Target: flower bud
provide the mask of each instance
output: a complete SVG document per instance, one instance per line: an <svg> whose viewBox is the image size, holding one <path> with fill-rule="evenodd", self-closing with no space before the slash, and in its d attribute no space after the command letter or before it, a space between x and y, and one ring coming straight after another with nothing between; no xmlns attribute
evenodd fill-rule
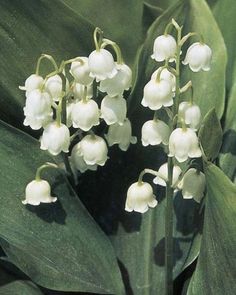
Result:
<svg viewBox="0 0 236 295"><path fill-rule="evenodd" d="M59 101L61 97L62 93L62 80L60 76L58 75L54 75L46 80L45 86L45 90L49 93L54 101Z"/></svg>
<svg viewBox="0 0 236 295"><path fill-rule="evenodd" d="M93 79L94 78L90 77L90 69L88 63L88 58L86 57L78 57L78 60L72 62L70 72L71 74L74 78L76 82L81 84L84 85L88 85L92 83Z"/></svg>
<svg viewBox="0 0 236 295"><path fill-rule="evenodd" d="M198 171L194 168L190 168L184 175L183 179L181 181L178 185L178 189L182 189L182 194L184 199L192 199L192 198L197 202L199 203L203 197L206 183L205 176L202 172Z"/></svg>
<svg viewBox="0 0 236 295"><path fill-rule="evenodd" d="M84 96L85 88L85 86L81 84L79 83L73 83L72 90L74 97L77 100L81 100ZM87 85L89 86L86 86L87 87L87 91L86 96L88 98L92 98L93 96L93 89L92 85Z"/></svg>
<svg viewBox="0 0 236 295"><path fill-rule="evenodd" d="M42 145L39 147L43 150L47 150L53 155L57 155L61 152L68 152L70 141L70 135L69 130L67 126L63 124L58 125L57 122L52 122L47 125L44 130L42 136L40 140Z"/></svg>
<svg viewBox="0 0 236 295"><path fill-rule="evenodd" d="M51 190L50 186L48 182L44 180L33 180L26 186L25 193L25 200L21 202L25 205L28 204L36 206L40 204L41 203L51 203L56 201L57 199L56 197L52 197L51 194Z"/></svg>
<svg viewBox="0 0 236 295"><path fill-rule="evenodd" d="M183 62L184 66L185 65L189 64L190 69L194 72L198 72L201 70L205 71L209 71L210 70L210 66L212 55L212 51L208 45L197 42L195 43L194 43L188 48L185 59Z"/></svg>
<svg viewBox="0 0 236 295"><path fill-rule="evenodd" d="M93 100L84 101L82 100L74 104L71 115L72 120L74 129L75 128L79 128L83 130L83 131L87 131L91 129L94 126L99 125L99 119L100 115L97 103Z"/></svg>
<svg viewBox="0 0 236 295"><path fill-rule="evenodd" d="M127 197L125 205L125 210L129 212L135 211L140 213L144 213L150 208L148 207L154 208L157 204L156 196L153 194L153 190L150 184L146 182L134 182L129 188L127 193Z"/></svg>
<svg viewBox="0 0 236 295"><path fill-rule="evenodd" d="M170 82L166 80L162 80L158 81L154 80L151 80L145 85L144 90L144 95L141 104L146 107L148 107L152 110L157 110L161 108L162 106L167 107L173 105L173 99L172 86Z"/></svg>
<svg viewBox="0 0 236 295"><path fill-rule="evenodd" d="M26 95L27 97L29 93L34 90L39 89L42 87L44 80L41 76L34 74L31 75L27 78L25 82L25 86L24 87L20 87L20 89L25 90L26 90Z"/></svg>
<svg viewBox="0 0 236 295"><path fill-rule="evenodd" d="M102 92L107 92L108 95L112 97L115 96L123 94L124 90L128 90L131 86L132 78L132 72L130 68L125 64L120 64L122 65L117 65L117 69L118 71L116 75L112 78L101 81L99 89Z"/></svg>
<svg viewBox="0 0 236 295"><path fill-rule="evenodd" d="M165 144L166 146L168 143L170 134L170 130L167 124L160 120L150 120L146 122L143 124L141 132L142 134L142 142L143 146L152 145L157 145L161 143Z"/></svg>
<svg viewBox="0 0 236 295"><path fill-rule="evenodd" d="M193 103L186 102L182 102L179 106L179 117L184 119L185 123L191 127L192 129L197 130L200 124L201 116L201 112L199 106Z"/></svg>
<svg viewBox="0 0 236 295"><path fill-rule="evenodd" d="M151 56L152 59L154 59L158 62L164 61L165 60L170 59L172 62L175 56L177 47L176 40L170 35L162 35L158 37L157 37L154 42L153 53Z"/></svg>
<svg viewBox="0 0 236 295"><path fill-rule="evenodd" d="M196 134L192 129L188 128L184 129L185 128L176 128L171 134L169 140L169 156L172 157L174 156L179 162L183 162L187 160L189 158L187 157L194 158L201 157L202 154L199 145L198 139Z"/></svg>
<svg viewBox="0 0 236 295"><path fill-rule="evenodd" d="M115 97L111 97L107 95L103 99L101 105L101 116L105 121L107 125L110 125L116 123L122 125L126 117L127 109L126 100L121 96Z"/></svg>
<svg viewBox="0 0 236 295"><path fill-rule="evenodd" d="M37 130L46 125L52 118L53 113L51 108L51 104L52 102L50 97L48 93L46 92L41 92L39 89L35 89L30 92L27 97L25 107L23 108L25 117L24 123L22 123L26 126L30 126L33 130Z"/></svg>
<svg viewBox="0 0 236 295"><path fill-rule="evenodd" d="M98 82L104 80L108 78L113 78L117 73L117 71L115 63L113 57L111 53L105 49L100 49L99 51L95 50L89 55L88 62L90 70L90 75L92 78L96 78L97 83Z"/></svg>
<svg viewBox="0 0 236 295"><path fill-rule="evenodd" d="M172 91L174 92L176 87L176 79L175 75L170 72L167 68L161 69L163 68L159 68L152 74L151 79L157 80L157 76L160 72L161 70L160 79L161 80L166 80L170 83L172 87Z"/></svg>
<svg viewBox="0 0 236 295"><path fill-rule="evenodd" d="M83 156L81 152L81 148L79 143L75 145L72 150L70 160L71 158L71 163L72 163L74 167L82 173L83 173L88 170L92 170L93 171L97 170L97 166L96 164L92 165L88 165L84 160Z"/></svg>
<svg viewBox="0 0 236 295"><path fill-rule="evenodd" d="M78 143L79 147L80 155L82 156L84 160L87 165L97 165L104 166L105 163L108 158L107 154L108 152L107 146L105 140L102 138L96 135L87 135Z"/></svg>
<svg viewBox="0 0 236 295"><path fill-rule="evenodd" d="M163 163L165 164L161 165L158 171L159 176L156 176L153 180L154 183L165 187L168 180L168 163ZM179 166L175 165L174 164L172 175L172 187L176 187L177 183L178 183L179 177L182 172L181 168Z"/></svg>
<svg viewBox="0 0 236 295"><path fill-rule="evenodd" d="M108 142L108 145L111 146L115 144L118 144L120 149L123 151L127 151L127 150L129 147L130 143L134 144L137 142L137 138L134 136L132 136L132 131L131 124L128 118L126 118L123 124L124 125L114 124L109 126L108 134L105 135L106 138Z"/></svg>

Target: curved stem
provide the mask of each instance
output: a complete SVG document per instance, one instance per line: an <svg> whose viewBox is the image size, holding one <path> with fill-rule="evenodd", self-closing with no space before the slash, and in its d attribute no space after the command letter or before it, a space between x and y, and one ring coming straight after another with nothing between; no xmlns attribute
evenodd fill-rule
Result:
<svg viewBox="0 0 236 295"><path fill-rule="evenodd" d="M157 173L159 172L151 169L145 168L147 169L145 169L142 171L141 172L138 179L138 183L140 184L142 183L142 179L144 175L148 173L149 174L156 176L159 176L160 177L159 173Z"/></svg>
<svg viewBox="0 0 236 295"><path fill-rule="evenodd" d="M43 170L50 168L59 169L59 167L55 164L48 162L46 162L46 163L39 167L36 172L35 179L36 181L40 181L41 179L41 174Z"/></svg>
<svg viewBox="0 0 236 295"><path fill-rule="evenodd" d="M37 62L35 74L36 72L36 75L39 75L39 71L41 63L43 59L46 59L50 61L54 67L55 71L58 71L58 67L54 59L51 55L43 54L39 57L39 58Z"/></svg>
<svg viewBox="0 0 236 295"><path fill-rule="evenodd" d="M117 61L118 64L123 64L123 60L120 48L117 44L117 43L114 42L108 39L103 39L103 44L102 42L101 48L105 48L107 45L111 45L115 52L116 53Z"/></svg>
<svg viewBox="0 0 236 295"><path fill-rule="evenodd" d="M96 27L93 34L94 43L95 45L96 51L99 51L100 49L101 44L103 36L103 32L100 28ZM99 36L99 37L96 36L100 35Z"/></svg>

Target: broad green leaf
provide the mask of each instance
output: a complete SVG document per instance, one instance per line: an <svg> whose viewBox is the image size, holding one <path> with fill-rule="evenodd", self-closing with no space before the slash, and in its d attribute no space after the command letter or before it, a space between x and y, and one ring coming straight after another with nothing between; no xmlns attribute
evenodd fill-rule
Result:
<svg viewBox="0 0 236 295"><path fill-rule="evenodd" d="M0 85L0 118L22 129L23 115L23 106L25 101L24 92L19 90L18 86L24 84L25 79L35 70L37 59L43 52L54 56L59 64L62 59L67 59L81 55L87 55L94 46L92 37L93 31L93 26L83 18L74 12L60 1L52 0L48 1L42 0L35 1L25 0L13 0L11 1L2 1L0 13L0 53L1 57L0 62L0 74L1 78ZM52 66L46 67L49 71L53 70Z"/></svg>
<svg viewBox="0 0 236 295"><path fill-rule="evenodd" d="M220 122L216 114L215 109L216 108L212 108L206 115L202 122L202 125L199 132L199 138L201 145L208 160L215 160L218 155L221 147L223 134Z"/></svg>
<svg viewBox="0 0 236 295"><path fill-rule="evenodd" d="M43 295L43 294L38 287L31 282L30 281L16 280L2 286L0 286L0 295Z"/></svg>
<svg viewBox="0 0 236 295"><path fill-rule="evenodd" d="M204 0L189 0L190 5L185 26L185 32L196 32L202 35L205 43L211 47L213 54L211 68L209 72L203 72L203 71L196 73L192 72L187 66L184 67L183 82L186 82L192 80L194 92L194 101L200 106L203 116L211 109L215 106L216 113L219 118L221 118L224 109L225 89L226 52L226 50L223 38L215 20L209 8ZM185 55L185 50L183 50L183 59ZM193 37L190 41L194 41ZM187 98L185 94L184 98Z"/></svg>
<svg viewBox="0 0 236 295"><path fill-rule="evenodd" d="M223 294L232 295L236 294L235 276L236 274L236 259L235 255L236 239L235 233L236 229L235 219L236 217L236 187L226 176L221 170L212 164L209 164L205 169L207 184L207 191L205 213L203 232L202 242L199 256L197 266L188 289L188 295L196 295L200 294L207 295L221 295Z"/></svg>
<svg viewBox="0 0 236 295"><path fill-rule="evenodd" d="M99 228L88 213L63 175L55 170L44 174L52 186L52 194L58 197L58 202L51 204L43 204L39 206L25 206L20 202L24 197L24 188L34 177L36 169L46 161L54 161L44 152L40 151L38 142L22 132L1 122L0 129L1 140L0 145L0 185L1 189L0 198L0 235L1 239L0 243L11 262L24 272L36 283L50 289L66 291L77 291L112 294L122 294L122 283L114 251L108 239Z"/></svg>

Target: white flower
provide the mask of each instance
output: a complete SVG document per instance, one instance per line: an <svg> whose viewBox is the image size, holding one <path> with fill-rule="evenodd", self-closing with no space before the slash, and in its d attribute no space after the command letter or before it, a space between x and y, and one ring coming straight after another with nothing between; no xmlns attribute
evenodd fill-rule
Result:
<svg viewBox="0 0 236 295"><path fill-rule="evenodd" d="M162 61L169 59L170 59L171 62L175 56L177 47L176 40L170 35L162 35L158 37L157 37L154 42L153 53L151 56L152 59L154 59L159 62Z"/></svg>
<svg viewBox="0 0 236 295"><path fill-rule="evenodd" d="M166 80L162 80L158 81L152 79L145 85L143 98L141 104L146 107L148 107L152 110L157 110L161 108L162 106L167 107L173 105L173 99L172 86L170 82Z"/></svg>
<svg viewBox="0 0 236 295"><path fill-rule="evenodd" d="M70 141L70 135L69 130L67 126L63 124L58 125L57 122L52 122L47 125L44 130L42 136L40 140L42 145L39 147L43 150L47 150L53 155L57 155L61 152L68 152Z"/></svg>
<svg viewBox="0 0 236 295"><path fill-rule="evenodd" d="M158 171L159 176L155 177L153 180L154 183L162 186L166 186L166 182L168 179L168 163L163 163L165 164L161 165ZM175 165L174 164L172 175L172 187L176 187L177 183L178 183L179 177L182 172L181 168L179 166Z"/></svg>
<svg viewBox="0 0 236 295"><path fill-rule="evenodd" d="M68 101L66 105L66 118L67 116L66 124L68 128L69 126L69 129L72 125L72 111L74 107L75 103L74 101Z"/></svg>
<svg viewBox="0 0 236 295"><path fill-rule="evenodd" d="M205 188L206 180L205 181L205 176L202 172L198 171L194 168L190 168L184 175L184 176L178 186L179 189L182 189L182 194L184 199L192 199L192 197L195 201L200 202L203 196Z"/></svg>
<svg viewBox="0 0 236 295"><path fill-rule="evenodd" d="M123 151L127 151L127 150L129 147L130 143L134 144L137 142L137 138L134 136L132 136L132 131L131 124L128 118L126 118L123 125L115 124L109 126L108 132L105 136L108 142L108 145L111 146L115 144L118 144L120 149Z"/></svg>
<svg viewBox="0 0 236 295"><path fill-rule="evenodd" d="M92 83L93 79L94 78L90 77L90 69L88 63L88 58L86 57L78 57L78 60L72 62L70 72L76 81L77 82L83 85L88 85Z"/></svg>
<svg viewBox="0 0 236 295"><path fill-rule="evenodd" d="M121 96L115 97L111 97L107 95L103 99L101 105L101 116L105 121L107 125L110 125L116 123L122 125L126 117L127 109L126 100Z"/></svg>
<svg viewBox="0 0 236 295"><path fill-rule="evenodd" d="M52 197L51 194L51 190L50 186L48 182L44 180L33 180L26 186L25 193L25 200L21 202L24 204L37 205L38 205L41 203L51 203L56 201L57 199L56 197Z"/></svg>
<svg viewBox="0 0 236 295"><path fill-rule="evenodd" d="M171 134L169 140L169 156L172 157L174 156L179 162L183 162L187 160L189 158L187 157L194 158L201 157L202 154L199 145L198 139L196 134L192 129L188 128L184 129L185 128L176 128Z"/></svg>
<svg viewBox="0 0 236 295"><path fill-rule="evenodd" d="M104 166L105 163L108 158L107 153L108 153L108 149L106 143L104 139L96 135L87 135L77 144L79 145L78 152L83 158L86 164L89 165L97 165Z"/></svg>
<svg viewBox="0 0 236 295"><path fill-rule="evenodd" d="M58 75L54 75L46 80L45 86L45 90L49 93L54 101L59 101L61 97L62 93L62 80L60 76Z"/></svg>
<svg viewBox="0 0 236 295"><path fill-rule="evenodd" d="M117 73L117 71L115 63L113 57L111 53L105 49L101 49L99 50L95 50L89 55L88 62L90 70L90 75L92 78L96 78L97 83L98 82L104 80L108 78L113 78Z"/></svg>
<svg viewBox="0 0 236 295"><path fill-rule="evenodd" d="M75 128L79 128L83 130L83 131L87 131L91 129L94 126L99 125L99 119L100 115L99 110L97 103L93 100L90 100L86 101L82 100L74 104L71 115L72 120L74 129Z"/></svg>
<svg viewBox="0 0 236 295"><path fill-rule="evenodd" d="M209 71L210 70L210 66L212 55L212 51L208 45L197 42L195 43L194 43L188 48L185 59L183 62L184 66L185 65L189 64L190 69L194 72L198 72L201 70L205 71Z"/></svg>
<svg viewBox="0 0 236 295"><path fill-rule="evenodd" d="M125 205L125 210L129 212L135 211L140 213L144 213L150 208L148 207L154 208L157 204L156 196L153 194L153 190L150 184L146 182L134 182L129 188L127 193L127 197Z"/></svg>
<svg viewBox="0 0 236 295"><path fill-rule="evenodd" d="M47 92L42 92L38 89L36 89L31 91L28 95L26 99L26 104L24 108L23 107L25 118L25 119L23 123L25 126L30 126L32 129L37 130L46 125L52 118L53 113L51 107L52 100Z"/></svg>
<svg viewBox="0 0 236 295"><path fill-rule="evenodd" d="M85 86L81 84L79 83L73 83L72 90L73 94L75 99L80 100L84 97ZM93 96L93 89L92 85L90 85L86 86L87 88L87 92L86 97L88 98L92 98Z"/></svg>
<svg viewBox="0 0 236 295"><path fill-rule="evenodd" d="M18 87L22 90L24 90L26 91L26 95L27 97L29 93L34 90L39 89L42 87L44 80L41 76L34 74L31 75L27 78L25 82L25 86L21 87L23 86Z"/></svg>
<svg viewBox="0 0 236 295"><path fill-rule="evenodd" d="M154 72L153 73L151 77L151 79L155 79L156 81L157 76L161 70L160 79L161 80L166 80L170 83L172 87L172 91L174 92L176 87L176 79L175 75L170 72L167 68L161 69L163 68L159 68Z"/></svg>
<svg viewBox="0 0 236 295"><path fill-rule="evenodd" d="M141 132L142 134L142 142L143 146L152 145L157 145L161 143L165 144L166 146L168 143L170 134L170 130L167 124L160 120L150 120L146 122L143 124Z"/></svg>
<svg viewBox="0 0 236 295"><path fill-rule="evenodd" d="M197 130L200 124L201 116L201 112L199 106L193 103L186 102L182 102L179 106L179 114L180 118L183 118L186 124L190 126L192 129Z"/></svg>
<svg viewBox="0 0 236 295"><path fill-rule="evenodd" d="M112 78L101 81L99 89L102 92L107 92L108 95L113 97L114 96L120 95L125 91L123 90L127 90L131 87L132 77L132 72L130 68L125 64L120 64L122 65L117 65L117 69L118 71L116 75Z"/></svg>
<svg viewBox="0 0 236 295"><path fill-rule="evenodd" d="M97 170L97 164L91 165L86 164L86 162L84 160L83 156L81 152L81 147L79 143L75 145L72 150L70 160L71 158L71 163L72 163L74 167L82 173L83 173L88 170L92 170L93 171Z"/></svg>

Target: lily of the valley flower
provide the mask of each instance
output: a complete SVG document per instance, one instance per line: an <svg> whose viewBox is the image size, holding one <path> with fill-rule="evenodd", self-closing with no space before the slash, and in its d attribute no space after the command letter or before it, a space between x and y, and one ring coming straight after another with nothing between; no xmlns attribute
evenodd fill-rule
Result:
<svg viewBox="0 0 236 295"><path fill-rule="evenodd" d="M163 163L165 164L161 165L158 171L159 176L156 176L153 180L154 183L162 186L166 186L166 182L168 181L168 163ZM182 171L180 167L176 165L174 165L172 173L172 187L176 187L177 183L178 185L179 176L181 175Z"/></svg>
<svg viewBox="0 0 236 295"><path fill-rule="evenodd" d="M105 135L106 138L108 142L108 145L111 146L115 144L118 144L120 149L123 151L127 151L127 150L129 147L130 143L134 144L137 142L137 138L134 136L132 136L132 129L131 124L128 118L126 118L122 126L117 123L109 126L108 134Z"/></svg>
<svg viewBox="0 0 236 295"><path fill-rule="evenodd" d="M86 101L82 100L74 104L71 115L72 120L74 129L75 128L79 128L83 130L83 131L87 131L91 129L94 126L99 125L99 119L100 115L99 110L97 103L93 100L88 100Z"/></svg>
<svg viewBox="0 0 236 295"><path fill-rule="evenodd" d="M201 112L199 106L193 103L187 102L181 102L179 106L179 116L184 120L186 124L190 126L192 129L197 130L200 124L201 118Z"/></svg>
<svg viewBox="0 0 236 295"><path fill-rule="evenodd" d="M198 72L201 70L205 71L209 71L210 69L211 60L212 56L212 51L208 45L199 42L195 42L197 43L194 43L188 48L185 59L183 62L184 66L185 65L189 64L190 69L194 72Z"/></svg>
<svg viewBox="0 0 236 295"><path fill-rule="evenodd" d="M169 140L170 132L169 126L167 124L160 120L150 120L146 122L145 122L143 126L142 127L142 132L141 130L142 136L142 142L143 146L152 145L157 145L161 143L167 145Z"/></svg>
<svg viewBox="0 0 236 295"><path fill-rule="evenodd" d="M127 110L126 101L122 96L112 97L111 97L107 95L103 99L101 105L101 116L105 121L107 125L110 125L116 123L122 125L126 117Z"/></svg>
<svg viewBox="0 0 236 295"><path fill-rule="evenodd" d="M53 155L57 155L61 152L68 152L70 141L70 135L69 130L67 126L63 124L58 125L58 123L56 122L52 122L47 125L44 129L42 136L40 140L41 144L40 148L43 150L47 150Z"/></svg>
<svg viewBox="0 0 236 295"><path fill-rule="evenodd" d="M25 86L21 87L23 86L18 87L22 90L24 90L26 91L26 95L27 97L29 93L34 90L39 89L42 87L44 80L41 76L34 74L31 75L27 78L25 82Z"/></svg>
<svg viewBox="0 0 236 295"><path fill-rule="evenodd" d="M198 171L194 168L190 168L184 175L183 179L181 181L178 185L178 188L182 190L182 194L184 199L191 199L193 198L196 202L200 202L203 197L206 183L205 176L202 172Z"/></svg>
<svg viewBox="0 0 236 295"><path fill-rule="evenodd" d="M148 207L154 208L157 204L156 196L153 194L153 190L150 184L146 182L134 182L129 188L127 193L127 197L125 205L125 210L129 212L135 211L140 213L144 213L150 208Z"/></svg>
<svg viewBox="0 0 236 295"><path fill-rule="evenodd" d="M144 93L143 97L142 102L141 102L143 106L148 107L152 110L157 110L161 108L162 106L167 107L173 105L173 101L172 84L167 80L163 79L159 81L152 79L145 85L144 89Z"/></svg>
<svg viewBox="0 0 236 295"><path fill-rule="evenodd" d="M104 165L108 158L107 153L108 155L108 149L105 141L103 138L93 134L91 135L86 135L78 144L79 148L78 149L78 153L82 156L84 160L87 165L95 165L104 166Z"/></svg>
<svg viewBox="0 0 236 295"><path fill-rule="evenodd" d="M112 55L108 50L104 49L98 49L100 50L95 50L89 55L88 62L90 70L90 75L92 78L96 78L97 83L98 82L104 80L108 78L113 78L117 73L117 69Z"/></svg>
<svg viewBox="0 0 236 295"><path fill-rule="evenodd" d="M179 162L183 162L187 160L189 158L187 157L194 158L201 157L202 154L199 145L198 139L196 134L192 129L188 128L176 128L171 134L169 140L169 156L172 157L174 156Z"/></svg>
<svg viewBox="0 0 236 295"><path fill-rule="evenodd" d="M159 75L159 72L160 74L160 80L166 80L171 83L172 89L173 93L175 91L176 83L176 79L175 75L170 72L167 68L161 69L163 68L159 68L154 72L153 73L151 77L151 79L155 79L155 80L157 79L157 75ZM160 70L162 72L160 73Z"/></svg>
<svg viewBox="0 0 236 295"><path fill-rule="evenodd" d="M88 63L88 58L86 57L78 57L78 60L76 60L72 62L70 72L71 74L74 78L76 82L86 86L92 83L93 79L94 78L90 77L90 69Z"/></svg>
<svg viewBox="0 0 236 295"><path fill-rule="evenodd" d="M168 35L162 35L156 38L154 42L153 51L153 55L152 53L151 58L157 60L155 61L159 62L170 59L171 61L175 57L177 46L176 41L173 36L166 34Z"/></svg>
<svg viewBox="0 0 236 295"><path fill-rule="evenodd" d="M106 79L100 82L100 86L99 88L101 92L107 92L108 95L112 97L115 96L120 95L125 91L123 90L127 90L131 87L132 77L132 72L130 68L125 64L123 64L117 65L116 63L118 72L117 73L114 77L110 79Z"/></svg>
<svg viewBox="0 0 236 295"><path fill-rule="evenodd" d="M51 96L54 101L59 101L61 97L62 91L62 80L60 76L59 75L55 75L49 78L48 78L45 84L45 89Z"/></svg>
<svg viewBox="0 0 236 295"><path fill-rule="evenodd" d="M76 100L80 100L84 97L85 87L85 86L79 83L73 83L72 87L72 91L73 95ZM87 85L86 88L86 97L88 98L92 98L93 96L93 89L92 85Z"/></svg>
<svg viewBox="0 0 236 295"><path fill-rule="evenodd" d="M56 201L57 199L56 197L52 197L51 194L51 188L48 182L40 179L41 180L34 180L29 183L26 187L25 192L25 200L21 202L25 205L28 204L36 206L40 204L41 203L51 203Z"/></svg>

